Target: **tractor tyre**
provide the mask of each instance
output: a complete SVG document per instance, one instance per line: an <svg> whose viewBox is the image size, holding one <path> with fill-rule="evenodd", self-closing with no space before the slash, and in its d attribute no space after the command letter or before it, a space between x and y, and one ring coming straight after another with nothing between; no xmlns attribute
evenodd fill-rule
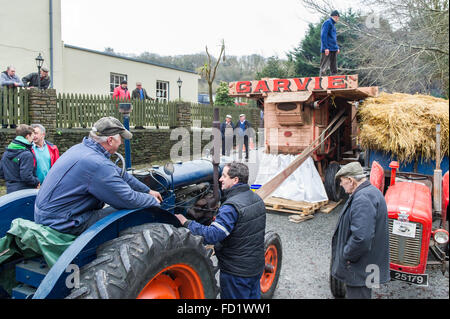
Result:
<svg viewBox="0 0 450 319"><path fill-rule="evenodd" d="M330 276L329 274L330 289L332 294L335 298L340 299L345 298L346 294L346 287L345 283L331 275L331 263L330 265Z"/></svg>
<svg viewBox="0 0 450 319"><path fill-rule="evenodd" d="M80 269L80 288L75 288L67 298L74 299L199 299L205 298L216 299L218 294L218 288L215 276L218 268L214 266L210 258L212 251L205 248L201 237L195 236L187 228L176 228L167 224L146 224L129 228L120 233L118 237L99 246L97 250L97 258Z"/></svg>
<svg viewBox="0 0 450 319"><path fill-rule="evenodd" d="M282 245L280 236L276 233L272 231L268 231L265 235L265 268L262 276L260 280L261 294L261 299L270 299L273 297L278 281L281 269L282 263Z"/></svg>
<svg viewBox="0 0 450 319"><path fill-rule="evenodd" d="M335 162L330 162L325 172L325 182L324 184L327 195L329 199L335 202L337 202L345 197L345 193L344 189L340 185L340 181L335 179L335 174L339 171L340 167L339 163Z"/></svg>

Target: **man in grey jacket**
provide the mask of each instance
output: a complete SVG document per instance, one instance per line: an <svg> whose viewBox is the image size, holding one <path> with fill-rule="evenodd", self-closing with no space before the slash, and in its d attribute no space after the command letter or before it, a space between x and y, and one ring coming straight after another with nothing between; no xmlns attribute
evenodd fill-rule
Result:
<svg viewBox="0 0 450 319"><path fill-rule="evenodd" d="M371 299L372 289L390 280L389 263L389 235L387 207L383 194L368 181L359 162L353 162L342 167L336 174L336 179L340 179L341 185L350 195L341 212L332 240L332 250L331 275L346 284L348 299Z"/></svg>
<svg viewBox="0 0 450 319"><path fill-rule="evenodd" d="M24 85L20 79L16 74L16 69L12 66L8 66L6 71L3 71L0 75L0 88L4 88L5 87L10 88L23 87ZM2 126L3 128L7 128L7 122L4 121L3 117L7 115L8 111L7 109L8 101L6 102L0 110L0 114L2 118ZM12 128L16 128L16 125L14 123L10 123L10 127ZM14 111L17 115L17 110L13 110ZM5 99L8 100L8 94Z"/></svg>
<svg viewBox="0 0 450 319"><path fill-rule="evenodd" d="M110 156L116 152L122 142L122 138L131 139L133 134L126 130L120 121L112 117L103 117L95 123L88 138L84 138L83 142L72 147L63 154L55 163L48 173L36 198L34 215L35 222L52 228L58 231L75 235L79 235L96 222L118 209L135 209L159 206L162 199L161 195L125 172L121 176L121 170L110 160ZM111 206L103 209L105 203Z"/></svg>

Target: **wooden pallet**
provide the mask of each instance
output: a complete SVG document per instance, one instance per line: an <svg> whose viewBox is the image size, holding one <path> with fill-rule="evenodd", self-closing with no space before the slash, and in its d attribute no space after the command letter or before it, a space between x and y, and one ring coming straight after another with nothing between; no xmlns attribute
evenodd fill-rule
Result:
<svg viewBox="0 0 450 319"><path fill-rule="evenodd" d="M307 215L314 214L316 210L317 210L328 203L328 200L324 201L313 203L302 201L295 201L282 198L274 197L270 197L264 201L267 209L279 212L284 212L294 214L300 214L305 216Z"/></svg>
<svg viewBox="0 0 450 319"><path fill-rule="evenodd" d="M319 211L322 213L328 214L342 202L342 199L337 202L331 201L330 201L325 205L321 207Z"/></svg>

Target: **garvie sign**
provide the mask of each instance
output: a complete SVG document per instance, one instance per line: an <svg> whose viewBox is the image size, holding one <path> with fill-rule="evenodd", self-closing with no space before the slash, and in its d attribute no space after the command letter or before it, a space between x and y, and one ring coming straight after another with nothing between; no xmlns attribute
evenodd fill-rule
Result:
<svg viewBox="0 0 450 319"><path fill-rule="evenodd" d="M283 79L264 79L257 81L245 81L231 82L229 85L229 95L234 96L251 95L278 92L293 92L310 91L319 90L317 91L340 89L353 89L358 87L358 75L333 75L335 76L321 77L312 77Z"/></svg>

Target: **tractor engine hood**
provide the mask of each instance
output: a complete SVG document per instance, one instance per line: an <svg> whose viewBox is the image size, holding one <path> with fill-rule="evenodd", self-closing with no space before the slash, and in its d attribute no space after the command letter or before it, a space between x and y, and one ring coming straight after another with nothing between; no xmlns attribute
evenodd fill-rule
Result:
<svg viewBox="0 0 450 319"><path fill-rule="evenodd" d="M385 195L389 217L389 218L398 219L398 213L405 213L409 215L408 218L410 222L418 222L424 225L431 227L432 221L432 198L430 190L428 187L422 184L411 182L398 182L394 185L389 187Z"/></svg>

